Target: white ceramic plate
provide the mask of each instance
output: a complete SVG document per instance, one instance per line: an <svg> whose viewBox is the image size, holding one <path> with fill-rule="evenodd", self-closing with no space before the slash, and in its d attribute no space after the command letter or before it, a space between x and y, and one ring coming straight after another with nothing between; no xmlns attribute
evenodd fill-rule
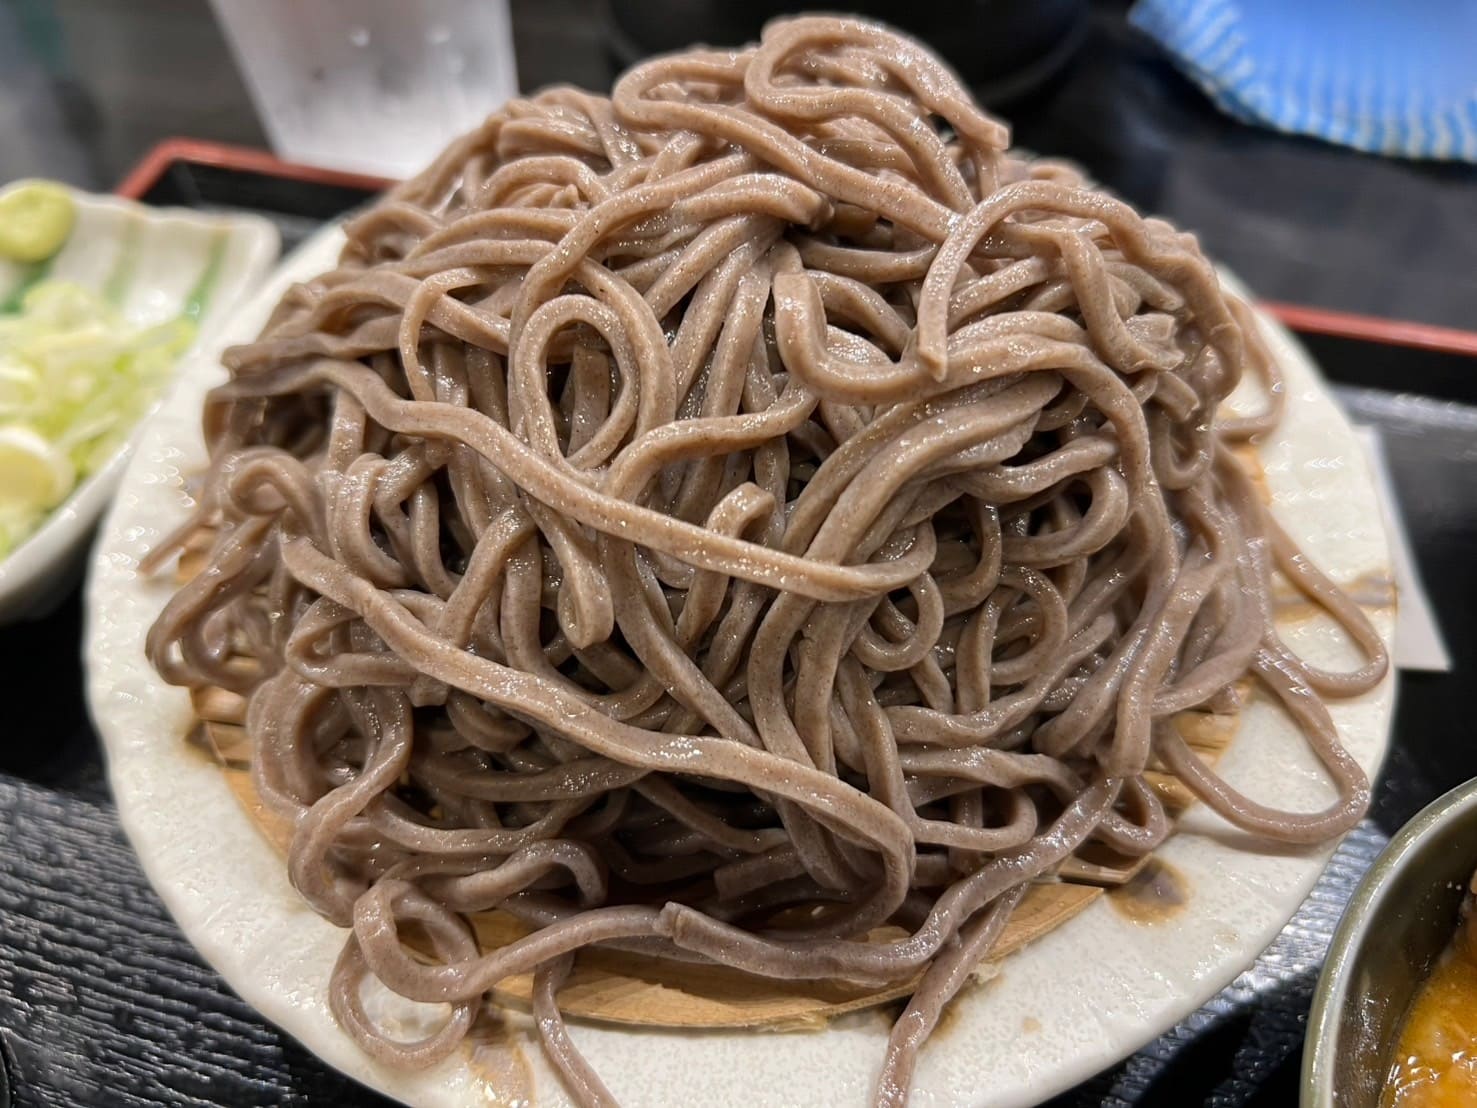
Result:
<svg viewBox="0 0 1477 1108"><path fill-rule="evenodd" d="M46 264L42 274L0 259L0 304L5 304L34 278L67 280L106 293L124 316L137 326L161 323L179 316L192 299L199 310L196 350L264 276L280 252L279 236L269 221L250 215L208 215L181 209L157 209L120 198L70 190L76 205L76 222L65 244ZM137 432L101 467L85 478L33 533L0 560L0 623L45 613L70 586L85 542L120 481Z"/></svg>
<svg viewBox="0 0 1477 1108"><path fill-rule="evenodd" d="M419 1105L567 1104L558 1081L544 1062L527 1018L513 1014L507 1044L418 1073L399 1072L366 1059L337 1026L327 1006L327 980L344 935L305 906L288 884L284 865L236 804L221 774L182 741L192 719L187 695L160 682L143 657L144 632L173 589L169 575L147 580L137 573L138 560L186 513L180 477L204 461L199 420L202 393L224 376L214 357L221 344L252 338L286 285L332 266L340 240L330 231L304 247L187 368L180 387L148 426L105 527L91 571L86 649L91 710L105 741L121 819L153 883L187 935L240 995L330 1064L388 1095ZM1203 809L1194 811L1160 853L1189 883L1189 903L1171 921L1153 926L1129 922L1102 897L1070 922L1006 961L999 977L958 997L946 1026L926 1047L915 1079L913 1106L1025 1106L1051 1096L1131 1053L1194 1010L1249 964L1292 915L1316 879L1332 848L1262 853ZM846 1016L819 1032L682 1032L576 1024L572 1035L622 1104L634 1106L858 1106L868 1103L889 1026L883 1012ZM1290 408L1280 431L1261 451L1276 514L1317 562L1343 583L1390 579L1388 552L1373 485L1355 437L1304 353L1280 327L1262 320L1286 376ZM1253 702L1220 769L1256 797L1297 809L1319 808L1333 795L1290 725L1265 703ZM1394 687L1388 679L1377 691L1331 707L1347 746L1372 773L1385 749ZM1354 653L1326 624L1310 618L1286 630L1291 645L1318 662L1348 665ZM1388 607L1373 614L1387 640L1394 614Z"/></svg>

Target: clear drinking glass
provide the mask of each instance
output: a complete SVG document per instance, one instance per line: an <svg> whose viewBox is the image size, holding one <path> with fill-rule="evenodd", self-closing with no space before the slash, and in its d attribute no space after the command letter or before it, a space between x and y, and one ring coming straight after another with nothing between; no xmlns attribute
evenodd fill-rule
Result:
<svg viewBox="0 0 1477 1108"><path fill-rule="evenodd" d="M288 159L401 178L422 168L451 138L471 128L516 93L516 75L507 0L211 0L277 154Z"/></svg>

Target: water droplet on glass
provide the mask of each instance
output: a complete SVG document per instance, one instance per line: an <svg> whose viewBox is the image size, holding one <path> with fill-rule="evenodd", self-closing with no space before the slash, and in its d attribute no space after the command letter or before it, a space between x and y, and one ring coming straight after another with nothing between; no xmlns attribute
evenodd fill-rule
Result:
<svg viewBox="0 0 1477 1108"><path fill-rule="evenodd" d="M451 36L449 28L443 24L435 24L426 30L425 38L427 42L433 45L438 45L443 44L449 41Z"/></svg>
<svg viewBox="0 0 1477 1108"><path fill-rule="evenodd" d="M371 34L368 28L363 26L355 26L350 29L348 35L351 44L360 48L365 48L370 44L371 38Z"/></svg>

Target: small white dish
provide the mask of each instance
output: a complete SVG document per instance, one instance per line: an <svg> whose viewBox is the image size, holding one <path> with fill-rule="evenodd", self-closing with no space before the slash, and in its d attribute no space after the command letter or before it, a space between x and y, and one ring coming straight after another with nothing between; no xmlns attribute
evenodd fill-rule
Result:
<svg viewBox="0 0 1477 1108"><path fill-rule="evenodd" d="M66 280L97 290L107 289L125 318L138 326L160 323L179 316L193 298L198 304L198 328L193 348L179 360L183 365L256 286L280 253L279 235L270 222L256 216L203 214L181 209L155 209L129 200L69 190L76 205L76 221L64 245L44 266L44 272L0 260L0 305L10 301L20 287L38 278ZM65 596L82 565L88 538L118 485L147 414L109 460L81 481L36 530L0 561L0 624L43 615ZM151 410L161 405L178 376L178 371ZM18 182L0 190L0 195L27 183Z"/></svg>
<svg viewBox="0 0 1477 1108"><path fill-rule="evenodd" d="M195 720L186 691L166 685L144 657L144 635L176 587L172 574L143 575L138 564L187 515L191 503L181 478L205 465L199 410L206 391L226 378L219 351L256 335L285 289L333 267L344 240L331 227L296 252L184 368L179 387L148 425L103 529L90 569L84 637L89 707L103 741L121 822L151 882L190 941L243 999L329 1064L379 1092L420 1108L483 1108L494 1103L569 1108L570 1100L539 1048L531 1019L522 1012L505 1011L506 1037L418 1071L395 1068L365 1056L337 1023L328 1005L328 979L346 933L314 912L289 884L285 863L244 810L216 765L184 741ZM1263 851L1203 808L1195 808L1156 855L1182 877L1189 897L1172 921L1139 923L1100 898L1079 915L1003 962L996 977L954 999L948 1023L923 1050L909 1102L919 1108L1021 1108L1041 1102L1131 1054L1193 1012L1249 965L1296 912L1336 845ZM570 1034L620 1103L658 1108L864 1108L882 1058L892 1017L877 1008L841 1016L822 1031L682 1030L574 1022ZM1359 442L1308 357L1283 327L1257 313L1270 349L1285 373L1288 408L1282 424L1258 448L1273 512L1312 560L1342 584L1392 579L1388 542L1374 482ZM1253 701L1217 771L1261 802L1306 811L1326 805L1333 793L1291 721L1264 701ZM1387 749L1394 692L1393 672L1375 690L1329 706L1346 747L1372 776ZM1288 644L1315 664L1349 668L1357 655L1322 619L1303 618L1281 627ZM401 1004L379 989L376 1018L401 1020L407 1037L426 1032L424 1006ZM1392 636L1394 608L1369 610L1381 637Z"/></svg>

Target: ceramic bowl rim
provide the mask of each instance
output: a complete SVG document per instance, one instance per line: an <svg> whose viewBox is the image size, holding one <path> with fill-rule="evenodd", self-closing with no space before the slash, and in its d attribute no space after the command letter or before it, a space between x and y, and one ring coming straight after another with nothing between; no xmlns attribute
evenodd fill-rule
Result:
<svg viewBox="0 0 1477 1108"><path fill-rule="evenodd" d="M1433 833L1477 808L1477 777L1455 787L1426 806L1394 836L1356 888L1332 938L1328 954L1316 986L1308 1024L1302 1076L1302 1108L1321 1108L1333 1104L1335 1059L1340 1032L1339 1019L1353 988L1353 969L1372 928L1390 908L1393 885Z"/></svg>

